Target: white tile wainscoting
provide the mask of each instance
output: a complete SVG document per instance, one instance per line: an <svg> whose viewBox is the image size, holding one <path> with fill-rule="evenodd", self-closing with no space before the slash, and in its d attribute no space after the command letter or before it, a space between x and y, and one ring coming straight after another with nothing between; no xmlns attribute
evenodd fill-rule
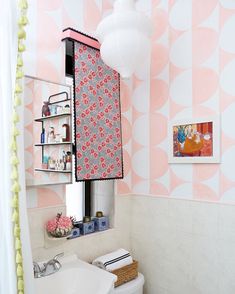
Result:
<svg viewBox="0 0 235 294"><path fill-rule="evenodd" d="M116 196L115 201L115 228L101 233L93 234L66 242L60 245L46 248L42 226L49 217L49 209L52 216L59 208L37 209L29 209L29 215L31 227L33 253L35 260L46 259L62 251L66 253L77 253L80 258L89 261L95 257L120 247L124 247L130 250L135 258L139 261L139 267L146 280L144 294L235 294L235 206L229 205L157 197L140 195L133 195L129 196Z"/></svg>
<svg viewBox="0 0 235 294"><path fill-rule="evenodd" d="M145 276L146 281L145 286L145 294L235 294L235 206L230 205L191 201L178 199L173 199L148 196L132 196L130 205L132 218L131 225L131 246L133 255L140 261L140 270Z"/></svg>

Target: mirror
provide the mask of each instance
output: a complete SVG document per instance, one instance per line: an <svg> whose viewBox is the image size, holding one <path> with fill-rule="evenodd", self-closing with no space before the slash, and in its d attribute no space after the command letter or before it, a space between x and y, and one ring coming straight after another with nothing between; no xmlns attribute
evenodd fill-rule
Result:
<svg viewBox="0 0 235 294"><path fill-rule="evenodd" d="M72 146L73 142L72 129L72 106L71 99L72 95L71 86L56 83L29 76L25 76L24 83L24 133L25 155L26 181L26 186L33 186L63 184L72 183Z"/></svg>

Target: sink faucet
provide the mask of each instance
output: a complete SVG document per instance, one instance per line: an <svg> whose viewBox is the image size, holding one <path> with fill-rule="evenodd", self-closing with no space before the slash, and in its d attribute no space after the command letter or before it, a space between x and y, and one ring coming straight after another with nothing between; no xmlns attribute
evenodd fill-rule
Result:
<svg viewBox="0 0 235 294"><path fill-rule="evenodd" d="M33 262L34 270L34 276L35 278L39 278L47 276L52 274L56 272L61 268L61 264L58 259L58 258L63 256L64 254L65 253L61 253L59 254L58 254L46 263L42 264L44 265L40 267L38 263L37 262Z"/></svg>
<svg viewBox="0 0 235 294"><path fill-rule="evenodd" d="M64 253L59 253L61 254L57 254L54 258L50 260L46 263L44 264L45 268L45 272L50 265L53 269L55 273L56 272L61 268L61 264L58 259L60 257L64 256Z"/></svg>
<svg viewBox="0 0 235 294"><path fill-rule="evenodd" d="M41 268L37 262L33 262L33 268L34 274L34 278L38 278L42 277L43 271L45 269L41 269Z"/></svg>

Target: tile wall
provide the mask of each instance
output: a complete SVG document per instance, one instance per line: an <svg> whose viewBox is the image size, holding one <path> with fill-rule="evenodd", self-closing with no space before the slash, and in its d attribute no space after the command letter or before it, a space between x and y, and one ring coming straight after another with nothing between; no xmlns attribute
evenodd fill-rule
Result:
<svg viewBox="0 0 235 294"><path fill-rule="evenodd" d="M132 218L131 219L131 246L133 255L140 261L140 270L146 277L145 294L235 294L235 206L203 202L164 198L145 196L132 196L130 205Z"/></svg>

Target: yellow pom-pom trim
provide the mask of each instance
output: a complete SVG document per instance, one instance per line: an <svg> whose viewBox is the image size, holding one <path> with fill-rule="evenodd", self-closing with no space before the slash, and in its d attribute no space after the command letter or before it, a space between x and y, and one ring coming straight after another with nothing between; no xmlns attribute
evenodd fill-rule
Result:
<svg viewBox="0 0 235 294"><path fill-rule="evenodd" d="M16 73L16 79L20 79L23 78L24 74L23 71L22 71L18 69Z"/></svg>
<svg viewBox="0 0 235 294"><path fill-rule="evenodd" d="M13 126L12 133L14 137L15 137L19 136L20 132L19 131L16 127L17 126Z"/></svg>
<svg viewBox="0 0 235 294"><path fill-rule="evenodd" d="M11 205L13 208L18 208L19 205L18 198L16 195L12 198Z"/></svg>
<svg viewBox="0 0 235 294"><path fill-rule="evenodd" d="M17 250L16 257L16 262L17 264L22 263L23 260L22 257L21 253L18 251Z"/></svg>
<svg viewBox="0 0 235 294"><path fill-rule="evenodd" d="M23 279L19 279L18 282L18 290L19 290L23 291L24 289L24 284Z"/></svg>
<svg viewBox="0 0 235 294"><path fill-rule="evenodd" d="M19 215L16 209L14 209L14 211L12 215L12 222L13 222L17 223L19 220ZM20 249L21 247L20 248L16 248L16 249Z"/></svg>
<svg viewBox="0 0 235 294"><path fill-rule="evenodd" d="M19 175L18 172L18 171L15 166L14 167L11 173L11 179L14 180L18 180Z"/></svg>
<svg viewBox="0 0 235 294"><path fill-rule="evenodd" d="M10 143L10 148L12 151L16 151L17 149L17 144L15 140L12 140L11 145Z"/></svg>
<svg viewBox="0 0 235 294"><path fill-rule="evenodd" d="M22 88L17 82L15 89L15 93L20 94L18 93L22 93Z"/></svg>
<svg viewBox="0 0 235 294"><path fill-rule="evenodd" d="M11 158L11 164L15 166L17 166L19 164L19 160L14 152Z"/></svg>
<svg viewBox="0 0 235 294"><path fill-rule="evenodd" d="M19 211L19 196L20 186L18 180L18 168L19 160L17 156L17 142L16 138L20 133L16 126L20 118L17 112L17 106L21 105L21 99L18 94L23 92L22 86L20 85L19 80L22 79L24 75L22 70L19 69L23 66L23 61L21 57L21 53L26 50L23 40L26 39L26 32L23 27L29 22L26 16L26 11L28 7L27 0L19 0L18 4L20 9L20 17L18 22L19 26L18 33L18 51L16 73L16 81L15 90L14 105L12 119L13 124L11 144L10 147L12 152L11 163L12 165L11 178L13 181L12 190L12 202L11 204L13 208L12 219L14 223L15 250L16 252L16 260L17 268L16 266L17 284L17 294L24 294L24 287L23 270L21 250L22 245L20 238Z"/></svg>
<svg viewBox="0 0 235 294"><path fill-rule="evenodd" d="M13 122L15 123L19 122L19 117L18 113L14 110L13 111Z"/></svg>
<svg viewBox="0 0 235 294"><path fill-rule="evenodd" d="M15 107L20 106L22 103L21 98L17 95L15 95L14 104Z"/></svg>
<svg viewBox="0 0 235 294"><path fill-rule="evenodd" d="M19 7L22 9L27 9L28 8L28 4L26 0L20 0L19 3Z"/></svg>
<svg viewBox="0 0 235 294"><path fill-rule="evenodd" d="M24 29L22 28L24 27L20 27L18 33L18 38L21 39L26 39L26 33Z"/></svg>
<svg viewBox="0 0 235 294"><path fill-rule="evenodd" d="M20 230L21 232L19 225L17 224L15 224L14 229L14 236L16 237L20 237Z"/></svg>
<svg viewBox="0 0 235 294"><path fill-rule="evenodd" d="M22 67L23 65L23 61L21 57L19 56L18 55L17 61L17 65L18 67Z"/></svg>
<svg viewBox="0 0 235 294"><path fill-rule="evenodd" d="M22 15L19 19L18 23L20 26L24 26L28 24L28 18L26 16Z"/></svg>
<svg viewBox="0 0 235 294"><path fill-rule="evenodd" d="M19 264L18 263L17 270L17 275L18 277L22 277L23 275L23 269L21 265ZM22 290L22 289L21 288L21 290Z"/></svg>
<svg viewBox="0 0 235 294"><path fill-rule="evenodd" d="M14 181L14 183L12 187L11 191L15 193L20 192L21 188L18 182L16 181Z"/></svg>
<svg viewBox="0 0 235 294"><path fill-rule="evenodd" d="M19 43L18 46L18 51L20 52L24 52L26 49L25 45L23 43Z"/></svg>
<svg viewBox="0 0 235 294"><path fill-rule="evenodd" d="M16 238L15 243L15 249L17 250L21 249L21 242L19 238Z"/></svg>

